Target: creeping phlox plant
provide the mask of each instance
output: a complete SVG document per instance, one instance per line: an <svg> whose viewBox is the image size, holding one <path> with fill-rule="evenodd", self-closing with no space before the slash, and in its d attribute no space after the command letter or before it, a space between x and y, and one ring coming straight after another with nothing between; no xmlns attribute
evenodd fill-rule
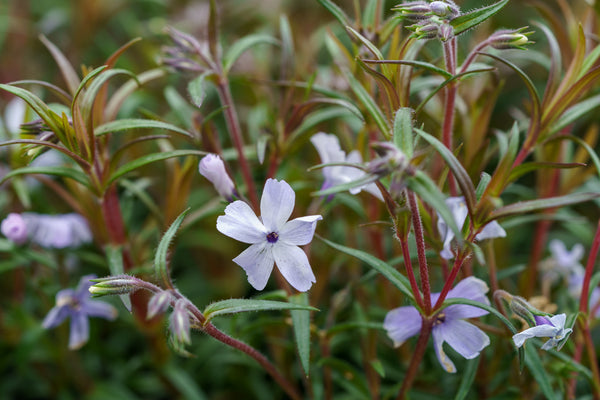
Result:
<svg viewBox="0 0 600 400"><path fill-rule="evenodd" d="M1 370L0 398L230 398L259 399L600 398L600 371L596 349L600 311L600 274L596 270L599 240L600 159L597 152L600 63L600 9L595 1L511 1L484 2L356 0L350 5L332 0L272 3L210 0L158 17L138 30L153 38L133 39L94 65L75 68L83 51L64 51L43 34L39 38L59 68L65 85L15 75L0 85L5 100L0 146L0 273L3 277L0 318ZM118 14L122 27L141 25L136 7ZM90 4L73 4L73 15L96 15ZM533 27L510 26L524 19Z"/></svg>

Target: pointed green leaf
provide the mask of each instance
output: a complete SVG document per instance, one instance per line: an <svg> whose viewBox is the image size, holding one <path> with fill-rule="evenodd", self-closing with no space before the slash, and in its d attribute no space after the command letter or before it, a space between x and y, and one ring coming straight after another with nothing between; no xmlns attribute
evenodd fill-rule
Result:
<svg viewBox="0 0 600 400"><path fill-rule="evenodd" d="M374 60L364 59L363 62L367 64L372 64L370 63L379 64L398 64L421 68L425 69L438 74L442 76L447 79L452 77L453 75L445 70L427 62L412 60Z"/></svg>
<svg viewBox="0 0 600 400"><path fill-rule="evenodd" d="M471 216L475 208L476 198L474 186L468 174L462 165L450 150L436 138L420 129L416 128L414 130L430 144L434 147L436 151L440 154L445 161L452 172L465 198L465 202L469 211Z"/></svg>
<svg viewBox="0 0 600 400"><path fill-rule="evenodd" d="M200 109L206 96L206 90L205 86L207 77L208 77L212 74L211 70L200 75L196 78L189 82L187 89L189 96L193 105Z"/></svg>
<svg viewBox="0 0 600 400"><path fill-rule="evenodd" d="M491 5L477 9L459 16L450 21L450 23L454 29L454 34L458 35L472 28L488 19L502 9L508 2L508 0L503 0Z"/></svg>
<svg viewBox="0 0 600 400"><path fill-rule="evenodd" d="M244 299L228 299L213 303L207 306L203 312L206 319L205 325L216 316L234 314L242 312L248 312L274 310L297 310L320 311L313 307L306 305L286 302L266 300Z"/></svg>
<svg viewBox="0 0 600 400"><path fill-rule="evenodd" d="M327 9L338 21L343 27L349 25L349 19L343 10L338 6L330 0L317 0L317 2Z"/></svg>
<svg viewBox="0 0 600 400"><path fill-rule="evenodd" d="M568 205L576 204L592 200L596 198L600 197L600 193L573 193L568 195L520 202L509 205L498 209L491 213L490 217L486 223L497 219L520 214L533 212L545 209L560 207Z"/></svg>
<svg viewBox="0 0 600 400"><path fill-rule="evenodd" d="M486 172L482 172L479 184L477 185L476 192L476 196L478 200L481 199L482 196L491 180L491 176L487 173Z"/></svg>
<svg viewBox="0 0 600 400"><path fill-rule="evenodd" d="M226 75L229 72L235 62L245 51L254 46L260 44L280 45L280 41L271 36L263 34L252 34L244 37L236 42L231 46L229 48L223 59L223 70Z"/></svg>
<svg viewBox="0 0 600 400"><path fill-rule="evenodd" d="M541 169L569 169L581 167L585 167L587 164L577 163L566 163L544 162L529 162L520 165L514 168L509 175L508 182L512 182L516 180L523 175L529 172L535 171Z"/></svg>
<svg viewBox="0 0 600 400"><path fill-rule="evenodd" d="M190 209L188 208L181 213L170 226L161 239L155 254L154 263L154 271L157 279L161 281L168 288L172 289L173 285L170 274L168 262L169 262L169 249L172 242L184 219Z"/></svg>
<svg viewBox="0 0 600 400"><path fill-rule="evenodd" d="M562 129L575 122L585 115L586 115L599 106L600 106L600 95L596 95L584 100L569 108L564 112L556 122L552 124L551 128L549 130L549 135L551 135L562 130Z"/></svg>
<svg viewBox="0 0 600 400"><path fill-rule="evenodd" d="M385 277L404 294L405 294L412 303L415 304L414 297L408 279L398 271L383 261L366 252L341 245L330 241L319 236L317 237L330 246L339 251L354 257L362 261Z"/></svg>
<svg viewBox="0 0 600 400"><path fill-rule="evenodd" d="M350 26L346 26L346 29L356 38L367 48L369 52L379 60L385 60L384 56L376 46L370 41ZM383 63L382 66L383 75L386 77L391 77L392 75L387 63Z"/></svg>
<svg viewBox="0 0 600 400"><path fill-rule="evenodd" d="M138 168L142 167L151 163L176 157L189 156L202 156L208 154L205 152L194 150L175 150L171 151L158 153L153 153L139 158L127 163L116 170L111 176L106 185L108 185L124 175Z"/></svg>
<svg viewBox="0 0 600 400"><path fill-rule="evenodd" d="M62 132L55 118L53 118L53 113L47 105L38 97L29 91L18 87L5 84L0 84L0 88L19 97L25 101L34 111L48 126L48 127L60 137Z"/></svg>
<svg viewBox="0 0 600 400"><path fill-rule="evenodd" d="M105 110L105 114L106 120L110 121L116 119L119 110L126 98L138 88L142 85L146 83L164 76L168 73L165 68L156 68L137 75L137 79L131 79L118 88L107 103Z"/></svg>
<svg viewBox="0 0 600 400"><path fill-rule="evenodd" d="M104 70L94 78L87 88L81 102L82 115L86 118L90 118L90 113L96 100L97 95L101 88L112 78L119 75L127 75L134 79L137 79L136 75L129 71L122 69L112 69L108 70Z"/></svg>
<svg viewBox="0 0 600 400"><path fill-rule="evenodd" d="M405 154L408 159L411 159L413 155L413 144L414 140L413 129L413 117L414 111L410 108L405 107L398 109L395 116L393 130L394 140L394 144Z"/></svg>
<svg viewBox="0 0 600 400"><path fill-rule="evenodd" d="M555 396L554 391L551 386L550 379L545 370L544 365L537 352L537 349L531 345L524 344L526 356L525 359L525 364L538 384L541 391L546 399L550 400L559 398Z"/></svg>
<svg viewBox="0 0 600 400"><path fill-rule="evenodd" d="M461 372L463 376L457 393L454 400L464 400L468 395L471 391L473 383L474 382L481 357L474 358L476 359L467 360L465 370Z"/></svg>
<svg viewBox="0 0 600 400"><path fill-rule="evenodd" d="M296 342L298 352L302 366L306 376L309 377L310 363L310 311L306 310L291 310L291 314ZM308 297L306 293L301 293L290 297L290 302L296 304L304 306L309 306Z"/></svg>
<svg viewBox="0 0 600 400"><path fill-rule="evenodd" d="M99 136L109 133L134 129L161 129L171 131L183 135L187 137L191 137L191 134L187 131L172 124L156 120L142 119L118 119L120 120L111 121L101 125L96 128L94 133Z"/></svg>
<svg viewBox="0 0 600 400"><path fill-rule="evenodd" d="M41 174L64 177L65 178L69 178L78 182L90 189L92 189L87 175L75 168L71 167L23 167L11 171L2 177L0 184L15 176L31 174Z"/></svg>

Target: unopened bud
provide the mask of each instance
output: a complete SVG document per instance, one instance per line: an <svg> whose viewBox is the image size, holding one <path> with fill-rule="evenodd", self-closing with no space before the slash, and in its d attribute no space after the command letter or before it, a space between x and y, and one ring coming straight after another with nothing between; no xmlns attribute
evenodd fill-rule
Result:
<svg viewBox="0 0 600 400"><path fill-rule="evenodd" d="M439 39L444 42L449 40L453 38L454 36L454 29L451 25L447 23L444 23L439 26L439 31L438 29L439 35Z"/></svg>
<svg viewBox="0 0 600 400"><path fill-rule="evenodd" d="M119 276L95 279L90 280L96 283L88 289L93 297L99 297L107 295L121 295L130 293L139 289L139 279L126 275L117 275Z"/></svg>
<svg viewBox="0 0 600 400"><path fill-rule="evenodd" d="M429 4L424 1L417 1L413 2L402 4L395 7L394 10L398 12L398 17L403 19L414 20L412 21L420 20L428 18L432 11Z"/></svg>
<svg viewBox="0 0 600 400"><path fill-rule="evenodd" d="M163 291L158 293L157 293L152 297L148 303L147 310L147 319L150 319L159 314L165 313L174 297L167 291Z"/></svg>
<svg viewBox="0 0 600 400"><path fill-rule="evenodd" d="M185 299L179 299L175 304L173 311L169 319L170 328L174 341L179 343L186 344L191 344L190 325L190 321Z"/></svg>
<svg viewBox="0 0 600 400"><path fill-rule="evenodd" d="M525 320L529 326L536 326L536 321L534 316L531 311L534 307L529 304L524 298L517 296L513 296L509 304L509 307L513 313L514 313Z"/></svg>
<svg viewBox="0 0 600 400"><path fill-rule="evenodd" d="M23 218L20 214L14 213L10 213L2 222L0 225L0 230L4 236L16 244L20 245L26 242L28 238L28 232L25 220Z"/></svg>
<svg viewBox="0 0 600 400"><path fill-rule="evenodd" d="M454 18L460 14L459 8L455 6L457 5L447 3L443 1L435 1L429 4L430 9L431 7L431 12L436 15L440 17Z"/></svg>
<svg viewBox="0 0 600 400"><path fill-rule="evenodd" d="M199 172L212 183L219 194L229 201L232 201L235 195L235 187L233 182L227 173L222 159L217 154L209 154L201 159L199 166Z"/></svg>
<svg viewBox="0 0 600 400"><path fill-rule="evenodd" d="M488 40L493 48L500 49L524 49L523 45L524 46L533 43L529 40L527 35L531 34L533 32L522 32L528 27L526 27L516 30L501 30L496 32L490 36Z"/></svg>
<svg viewBox="0 0 600 400"><path fill-rule="evenodd" d="M413 31L415 39L421 39L425 40L432 39L438 37L439 24L434 22L424 21L421 23L415 24L407 27L408 29Z"/></svg>

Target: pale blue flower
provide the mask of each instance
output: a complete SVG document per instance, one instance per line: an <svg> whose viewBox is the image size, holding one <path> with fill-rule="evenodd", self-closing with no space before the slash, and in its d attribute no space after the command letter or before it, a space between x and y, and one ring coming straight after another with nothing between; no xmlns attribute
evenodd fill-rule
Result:
<svg viewBox="0 0 600 400"><path fill-rule="evenodd" d="M252 245L232 260L244 269L247 274L249 283L257 290L264 289L275 263L286 280L296 289L303 292L309 289L316 280L306 255L299 246L308 244L312 240L316 226L317 221L323 218L319 215L307 216L288 221L292 213L295 202L295 194L292 188L283 180L268 179L264 188L260 206L261 218L257 217L249 205L242 201L236 201L225 207L225 216L219 216L217 220L217 228L220 232L237 240Z"/></svg>
<svg viewBox="0 0 600 400"><path fill-rule="evenodd" d="M92 241L92 234L85 218L80 215L75 213L52 215L47 215L27 212L20 214L11 213L2 223L2 233L17 244L21 244L28 239L33 243L46 248L53 248L60 249L76 247Z"/></svg>
<svg viewBox="0 0 600 400"><path fill-rule="evenodd" d="M566 338L572 333L572 329L570 328L565 329L566 314L559 314L551 317L535 316L536 326L527 329L517 334L513 335L513 341L517 347L521 347L527 339L535 337L547 337L551 338L541 347L544 350L548 350L554 347L560 350L566 341Z"/></svg>
<svg viewBox="0 0 600 400"><path fill-rule="evenodd" d="M443 249L440 253L440 256L445 259L452 259L454 256L452 249L451 243L455 236L454 233L439 214L438 215L437 228L443 242ZM468 210L463 196L459 197L449 197L445 202L454 218L457 227L461 228L466 220L468 214ZM482 230L476 235L475 239L479 241L494 238L506 236L506 232L496 221L492 221L484 226Z"/></svg>
<svg viewBox="0 0 600 400"><path fill-rule="evenodd" d="M42 324L45 329L56 327L63 322L66 318L70 318L70 326L69 349L75 350L83 346L87 341L89 337L89 324L88 317L98 317L113 320L117 317L117 310L108 303L90 299L91 295L88 289L94 284L89 280L95 278L95 275L88 275L81 278L78 286L75 290L71 289L65 289L58 292L56 296L56 304L46 316Z"/></svg>
<svg viewBox="0 0 600 400"><path fill-rule="evenodd" d="M319 132L311 137L311 142L315 147L323 164L336 163L346 163L361 164L363 160L360 154L356 149L347 155L341 148L339 140L336 135ZM331 187L356 181L365 177L366 172L358 168L347 166L337 165L339 166L326 166L322 170L325 181L321 189L326 189ZM354 187L348 191L352 194L357 194L364 190L370 193L379 199L383 200L381 193L374 182L365 185Z"/></svg>
<svg viewBox="0 0 600 400"><path fill-rule="evenodd" d="M465 319L479 317L489 313L481 308L467 305L458 304L449 306L437 314L432 330L435 351L439 362L446 371L452 373L456 372L456 368L443 349L444 342L448 343L454 350L467 359L472 359L478 356L483 349L490 344L489 337L479 328L463 320ZM418 310L412 306L405 306L389 311L384 320L384 327L397 348L409 338L419 333L422 325L422 318ZM468 277L460 282L448 292L447 298L461 297L489 305L489 301L485 295L489 290L486 282L474 277ZM433 293L430 298L433 305L438 299L440 293Z"/></svg>

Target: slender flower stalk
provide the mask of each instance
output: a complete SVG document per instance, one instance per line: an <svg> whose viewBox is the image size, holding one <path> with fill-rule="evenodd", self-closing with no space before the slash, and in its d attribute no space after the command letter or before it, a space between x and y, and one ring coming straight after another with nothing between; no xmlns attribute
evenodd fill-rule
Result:
<svg viewBox="0 0 600 400"><path fill-rule="evenodd" d="M429 278L429 272L426 255L425 254L425 244L421 219L415 194L409 191L407 193L413 224L417 246L421 284L423 291L423 301L424 311L428 314L431 310L431 292Z"/></svg>

